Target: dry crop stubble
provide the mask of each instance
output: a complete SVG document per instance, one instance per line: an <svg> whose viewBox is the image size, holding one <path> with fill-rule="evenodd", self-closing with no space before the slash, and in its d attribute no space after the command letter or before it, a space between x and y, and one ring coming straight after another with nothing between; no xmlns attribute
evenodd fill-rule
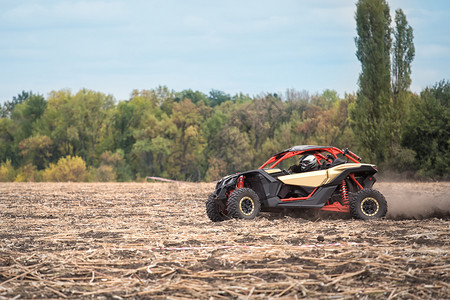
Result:
<svg viewBox="0 0 450 300"><path fill-rule="evenodd" d="M386 219L368 222L346 219L295 218L279 214L263 214L252 221L234 220L217 223L210 222L205 213L205 201L215 184L205 183L1 183L0 191L0 298L153 298L193 298L197 299L222 298L330 298L398 298L443 299L449 296L450 247L448 183L377 183L376 187L386 195L391 211ZM412 202L419 204L412 211Z"/></svg>

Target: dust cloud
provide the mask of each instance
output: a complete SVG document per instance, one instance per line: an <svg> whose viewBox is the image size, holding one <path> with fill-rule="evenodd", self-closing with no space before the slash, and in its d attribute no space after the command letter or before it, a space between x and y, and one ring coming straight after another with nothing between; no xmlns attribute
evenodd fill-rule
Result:
<svg viewBox="0 0 450 300"><path fill-rule="evenodd" d="M374 187L383 193L388 203L388 210L387 219L418 219L437 218L450 219L450 182L377 182Z"/></svg>

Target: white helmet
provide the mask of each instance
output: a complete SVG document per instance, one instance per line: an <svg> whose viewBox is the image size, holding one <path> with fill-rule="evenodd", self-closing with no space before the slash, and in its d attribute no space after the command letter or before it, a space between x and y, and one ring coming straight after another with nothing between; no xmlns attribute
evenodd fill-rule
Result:
<svg viewBox="0 0 450 300"><path fill-rule="evenodd" d="M313 155L305 155L300 159L299 164L302 172L308 171L312 170L317 167L318 163L316 157Z"/></svg>

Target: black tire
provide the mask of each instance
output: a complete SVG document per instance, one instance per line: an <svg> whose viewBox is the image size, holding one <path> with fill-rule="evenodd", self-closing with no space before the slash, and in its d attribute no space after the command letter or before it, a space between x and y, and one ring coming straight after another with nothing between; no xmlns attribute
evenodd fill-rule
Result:
<svg viewBox="0 0 450 300"><path fill-rule="evenodd" d="M233 191L230 195L228 199L228 206L227 204L228 216L239 219L253 219L260 213L261 206L258 195L251 189L247 188L241 188Z"/></svg>
<svg viewBox="0 0 450 300"><path fill-rule="evenodd" d="M368 220L384 217L387 212L387 203L384 196L378 191L373 189L364 188L351 196L350 201L350 212L352 217L357 219Z"/></svg>
<svg viewBox="0 0 450 300"><path fill-rule="evenodd" d="M214 194L211 194L206 202L206 212L211 221L216 222L224 221L224 220L228 219L220 210L220 208L214 198Z"/></svg>

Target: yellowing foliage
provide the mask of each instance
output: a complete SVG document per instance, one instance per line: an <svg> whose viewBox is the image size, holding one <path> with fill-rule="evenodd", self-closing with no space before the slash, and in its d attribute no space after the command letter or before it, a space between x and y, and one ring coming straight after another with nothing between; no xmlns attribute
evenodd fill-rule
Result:
<svg viewBox="0 0 450 300"><path fill-rule="evenodd" d="M87 176L87 172L85 163L81 157L75 156L73 157L69 155L60 159L56 164L51 164L48 168L44 170L42 177L43 177L43 181L60 182L80 182L85 181Z"/></svg>
<svg viewBox="0 0 450 300"><path fill-rule="evenodd" d="M14 168L11 163L11 160L6 160L6 162L0 164L0 182L7 182L14 181L16 174L16 170L15 172Z"/></svg>

